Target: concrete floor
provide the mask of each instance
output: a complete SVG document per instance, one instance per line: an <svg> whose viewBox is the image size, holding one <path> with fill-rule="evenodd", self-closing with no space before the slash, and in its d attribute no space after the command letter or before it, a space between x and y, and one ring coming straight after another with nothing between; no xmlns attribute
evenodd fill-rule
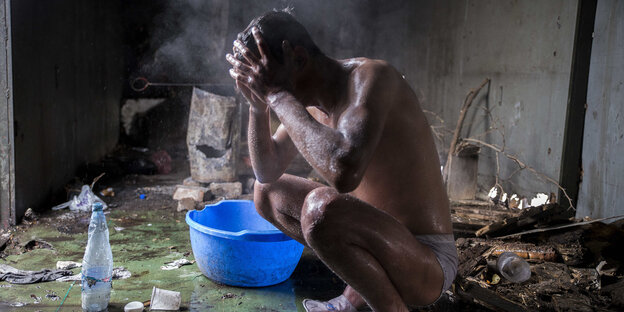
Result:
<svg viewBox="0 0 624 312"><path fill-rule="evenodd" d="M185 221L185 212L176 212L176 204L167 193L171 186L181 182L183 177L129 176L115 186L117 196L104 198L113 207L106 210L115 267L123 266L132 273L131 278L113 281L109 311L122 311L125 304L131 301L149 301L153 287L182 292L182 311L304 311L301 302L305 297L328 299L340 294L344 284L307 249L290 279L278 285L261 288L238 288L216 284L201 274L196 264L183 266L179 269L166 271L159 268L167 262L182 258L193 260L188 227ZM9 255L0 262L24 270L37 270L55 267L57 260L68 260L81 262L86 244L90 213L73 213L66 210L43 214L33 225L21 225L14 231L14 241L18 244L4 251ZM14 285L0 281L0 311L56 311L72 282L58 282L54 281L27 285ZM80 283L78 281L71 289L60 311L80 311L81 297ZM36 249L24 252L20 247L32 239L42 240L51 244L53 249ZM138 197L141 192L147 195L143 201ZM72 270L77 273L81 270L77 268Z"/></svg>

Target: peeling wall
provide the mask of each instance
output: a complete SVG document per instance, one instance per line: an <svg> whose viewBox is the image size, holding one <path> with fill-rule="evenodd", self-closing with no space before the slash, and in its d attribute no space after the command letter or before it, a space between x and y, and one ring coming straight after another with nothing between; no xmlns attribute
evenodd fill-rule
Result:
<svg viewBox="0 0 624 312"><path fill-rule="evenodd" d="M119 1L50 1L20 0L11 2L14 100L16 217L18 221L29 206L35 209L49 208L52 203L45 201L53 194L63 190L64 185L73 178L77 167L83 163L96 161L115 146L119 133L119 109L124 61L122 53Z"/></svg>
<svg viewBox="0 0 624 312"><path fill-rule="evenodd" d="M613 0L598 0L590 65L582 160L583 174L577 207L577 217L589 216L593 218L607 217L624 214L624 206L621 199L624 192L624 163L621 158L624 153L624 2Z"/></svg>

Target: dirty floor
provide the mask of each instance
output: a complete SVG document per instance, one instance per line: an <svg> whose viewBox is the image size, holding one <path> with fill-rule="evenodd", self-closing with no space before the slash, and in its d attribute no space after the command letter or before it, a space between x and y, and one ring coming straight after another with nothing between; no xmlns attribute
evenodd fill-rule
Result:
<svg viewBox="0 0 624 312"><path fill-rule="evenodd" d="M178 269L166 271L159 268L168 262L183 258L193 260L188 227L185 221L185 212L176 212L177 203L171 199L174 184L182 183L184 176L128 176L114 186L116 197L104 197L111 207L106 212L115 267L122 266L129 270L133 276L126 279L114 280L109 307L109 311L122 311L125 304L131 301L149 301L153 287L182 292L182 311L304 311L300 301L308 297L328 299L339 294L344 284L310 252L306 250L296 270L290 279L276 286L260 288L241 288L218 285L202 275L195 264L183 266ZM14 229L13 237L0 258L0 262L23 270L53 269L59 259L81 262L86 244L90 213L74 213L63 210L41 214L31 225L21 225ZM58 282L54 281L27 285L14 285L0 281L0 311L56 311L65 295L66 300L59 311L80 311L81 293L79 281L70 288L73 282ZM43 241L52 245L36 244L35 249L24 249L24 245L31 240ZM73 272L78 273L81 268L74 268ZM140 194L146 194L145 199L140 199Z"/></svg>

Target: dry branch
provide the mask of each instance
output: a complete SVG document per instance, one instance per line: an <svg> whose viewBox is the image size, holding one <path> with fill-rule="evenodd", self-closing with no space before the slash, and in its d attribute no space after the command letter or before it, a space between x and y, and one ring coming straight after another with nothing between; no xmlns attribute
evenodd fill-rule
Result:
<svg viewBox="0 0 624 312"><path fill-rule="evenodd" d="M451 171L452 163L452 157L455 153L456 148L463 123L468 109L471 105L474 99L485 85L490 82L490 78L485 78L483 82L476 88L469 91L461 108L459 117L450 145L446 164L444 168L444 182L448 184L448 179Z"/></svg>

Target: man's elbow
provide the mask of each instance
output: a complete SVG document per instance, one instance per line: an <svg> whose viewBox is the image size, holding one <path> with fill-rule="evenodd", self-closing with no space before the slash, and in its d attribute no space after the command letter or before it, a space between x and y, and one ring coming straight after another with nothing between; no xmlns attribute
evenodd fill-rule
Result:
<svg viewBox="0 0 624 312"><path fill-rule="evenodd" d="M352 170L344 170L335 176L332 182L333 187L340 193L347 193L351 192L357 188L361 181L361 176L356 172Z"/></svg>

